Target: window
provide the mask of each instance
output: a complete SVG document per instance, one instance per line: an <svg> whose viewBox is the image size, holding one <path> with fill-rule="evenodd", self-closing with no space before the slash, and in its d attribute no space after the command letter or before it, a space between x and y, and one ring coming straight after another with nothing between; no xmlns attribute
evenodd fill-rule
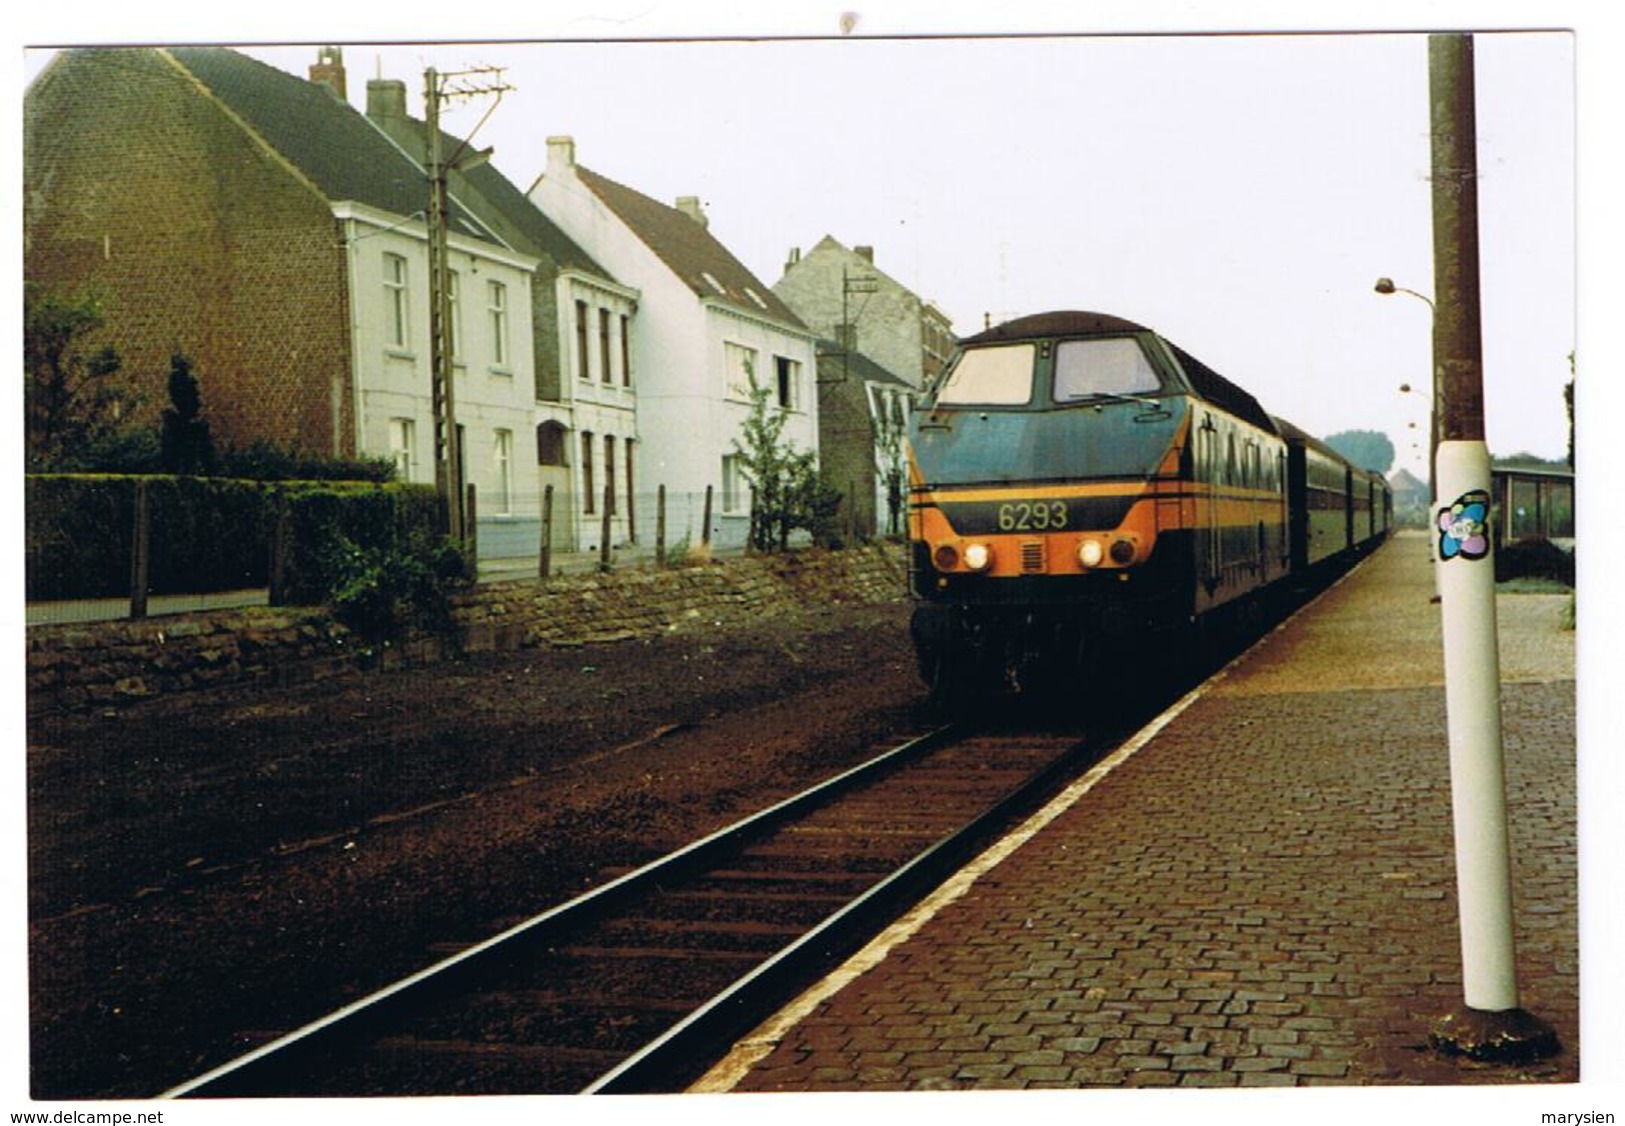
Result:
<svg viewBox="0 0 1625 1126"><path fill-rule="evenodd" d="M962 353L959 361L947 375L936 400L939 405L1024 405L1032 398L1034 344L1024 343L971 349Z"/></svg>
<svg viewBox="0 0 1625 1126"><path fill-rule="evenodd" d="M610 311L606 309L598 309L599 331L600 379L605 385L613 383L611 341L611 330L612 320Z"/></svg>
<svg viewBox="0 0 1625 1126"><path fill-rule="evenodd" d="M512 511L513 487L512 459L513 451L513 434L511 430L499 429L495 433L493 456L493 465L496 488L495 510L498 515L509 515Z"/></svg>
<svg viewBox="0 0 1625 1126"><path fill-rule="evenodd" d="M751 384L757 366L757 351L731 342L725 343L726 389L727 397L749 401Z"/></svg>
<svg viewBox="0 0 1625 1126"><path fill-rule="evenodd" d="M403 482L412 482L416 462L415 451L415 421L409 418L392 418L389 423L389 445L391 458L395 466L397 479Z"/></svg>
<svg viewBox="0 0 1625 1126"><path fill-rule="evenodd" d="M595 513L594 463L593 456L594 434L589 431L582 431L582 476L584 499L584 512L589 515Z"/></svg>
<svg viewBox="0 0 1625 1126"><path fill-rule="evenodd" d="M1055 401L1064 402L1103 396L1154 393L1161 390L1161 383L1138 342L1128 338L1063 341L1057 348L1055 367Z"/></svg>
<svg viewBox="0 0 1625 1126"><path fill-rule="evenodd" d="M539 424L536 429L537 451L538 464L544 466L564 466L566 462L565 427L559 422L550 420Z"/></svg>
<svg viewBox="0 0 1625 1126"><path fill-rule="evenodd" d="M385 290L386 342L390 348L405 349L409 346L409 320L408 265L405 257L387 252L383 257L384 286Z"/></svg>
<svg viewBox="0 0 1625 1126"><path fill-rule="evenodd" d="M490 280L487 287L488 301L488 313L492 336L492 364L499 367L506 367L510 361L509 356L507 290L505 283Z"/></svg>
<svg viewBox="0 0 1625 1126"><path fill-rule="evenodd" d="M586 302L577 300L575 304L575 329L577 370L578 378L584 381L589 379L588 325L587 327L588 309Z"/></svg>
<svg viewBox="0 0 1625 1126"><path fill-rule="evenodd" d="M630 354L630 317L624 314L620 318L620 340L622 385L629 388L632 384L632 376Z"/></svg>
<svg viewBox="0 0 1625 1126"><path fill-rule="evenodd" d="M721 509L723 513L734 513L743 511L743 475L739 457L735 455L725 455L722 459L722 500Z"/></svg>
<svg viewBox="0 0 1625 1126"><path fill-rule="evenodd" d="M782 408L791 410L800 409L800 363L782 356L775 356L777 404Z"/></svg>

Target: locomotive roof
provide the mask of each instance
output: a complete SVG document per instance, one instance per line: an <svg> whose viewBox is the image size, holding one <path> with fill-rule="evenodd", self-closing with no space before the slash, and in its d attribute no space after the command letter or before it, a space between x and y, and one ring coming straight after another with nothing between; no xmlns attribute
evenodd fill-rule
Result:
<svg viewBox="0 0 1625 1126"><path fill-rule="evenodd" d="M968 346L1041 336L1076 335L1148 331L1145 326L1108 314L1078 311L1057 311L1029 315L1008 321L961 340L961 345Z"/></svg>
<svg viewBox="0 0 1625 1126"><path fill-rule="evenodd" d="M973 346L1038 337L1150 332L1149 327L1109 314L1081 311L1054 311L1016 318L961 340L961 347ZM1270 416L1251 394L1213 370L1170 341L1162 338L1181 365L1198 395L1265 430L1275 432L1275 425Z"/></svg>
<svg viewBox="0 0 1625 1126"><path fill-rule="evenodd" d="M1325 443L1284 418L1274 417L1274 421L1281 436L1289 441L1301 444L1335 461L1344 462L1348 459Z"/></svg>

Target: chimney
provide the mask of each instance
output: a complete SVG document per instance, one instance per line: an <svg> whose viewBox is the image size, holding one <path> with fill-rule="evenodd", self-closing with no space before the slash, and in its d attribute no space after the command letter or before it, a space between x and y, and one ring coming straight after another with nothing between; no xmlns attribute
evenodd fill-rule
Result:
<svg viewBox="0 0 1625 1126"><path fill-rule="evenodd" d="M575 167L575 143L572 136L552 136L547 139L547 161L546 174L558 176Z"/></svg>
<svg viewBox="0 0 1625 1126"><path fill-rule="evenodd" d="M801 249L798 247L792 247L788 253L787 260L783 271L787 274L798 264L801 258Z"/></svg>
<svg viewBox="0 0 1625 1126"><path fill-rule="evenodd" d="M702 208L699 198L695 196L683 196L676 199L676 208L699 225L703 229L708 227L708 220Z"/></svg>
<svg viewBox="0 0 1625 1126"><path fill-rule="evenodd" d="M864 246L860 245L853 248L855 254L857 255L870 265L874 265L874 250L873 246Z"/></svg>
<svg viewBox="0 0 1625 1126"><path fill-rule="evenodd" d="M309 67L309 80L313 83L327 86L342 101L347 99L346 77L342 59L342 49L337 46L325 46L318 49L318 60Z"/></svg>
<svg viewBox="0 0 1625 1126"><path fill-rule="evenodd" d="M391 120L404 120L407 116L405 82L400 79L370 79L367 84L367 97L366 114L369 119L379 122Z"/></svg>

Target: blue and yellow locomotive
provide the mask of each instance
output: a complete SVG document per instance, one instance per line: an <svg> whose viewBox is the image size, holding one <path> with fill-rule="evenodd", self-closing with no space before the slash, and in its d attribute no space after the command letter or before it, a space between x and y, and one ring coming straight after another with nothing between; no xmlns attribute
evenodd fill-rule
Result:
<svg viewBox="0 0 1625 1126"><path fill-rule="evenodd" d="M1323 453L1283 430L1251 395L1145 326L1101 313L1055 312L1020 318L963 340L952 364L914 419L910 438L912 631L922 674L937 695L1085 676L1137 638L1242 613L1269 587L1318 560L1331 541L1324 520L1303 521L1310 490L1303 474ZM1355 512L1356 479L1368 503L1376 499L1380 475L1360 474L1341 462L1346 549L1386 531L1386 522Z"/></svg>

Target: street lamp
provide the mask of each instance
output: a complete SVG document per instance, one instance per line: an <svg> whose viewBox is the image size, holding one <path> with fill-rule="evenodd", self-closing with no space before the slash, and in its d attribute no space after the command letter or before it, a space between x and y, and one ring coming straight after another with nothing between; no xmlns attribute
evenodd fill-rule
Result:
<svg viewBox="0 0 1625 1126"><path fill-rule="evenodd" d="M1400 292L1414 296L1428 304L1430 310L1436 310L1433 300L1414 290L1403 287L1396 286L1391 278L1381 277L1375 283L1375 291L1380 294L1387 295Z"/></svg>
<svg viewBox="0 0 1625 1126"><path fill-rule="evenodd" d="M1430 438L1429 445L1429 484L1430 501L1437 501L1436 477L1437 473L1437 452L1441 414L1439 399L1439 381L1436 375L1432 381L1433 389L1429 423ZM1383 295L1402 293L1410 295L1424 302L1432 314L1436 314L1436 308L1432 299L1417 291L1396 285L1390 277L1379 277L1374 287L1376 293ZM1399 387L1401 393L1421 393L1415 392L1407 382Z"/></svg>

